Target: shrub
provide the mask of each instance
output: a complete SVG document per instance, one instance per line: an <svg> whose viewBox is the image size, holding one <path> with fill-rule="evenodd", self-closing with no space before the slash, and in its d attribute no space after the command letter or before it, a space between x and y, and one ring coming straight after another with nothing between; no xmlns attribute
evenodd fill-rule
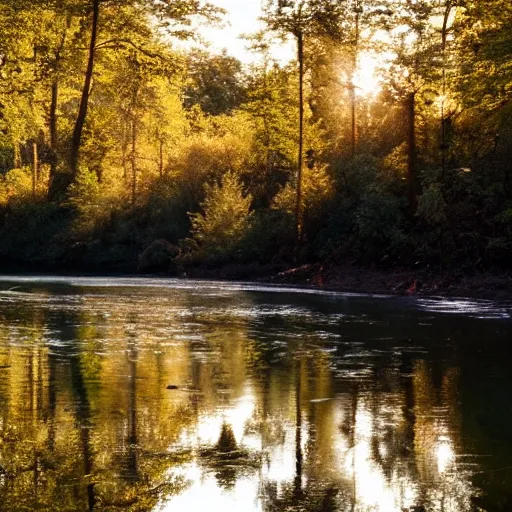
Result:
<svg viewBox="0 0 512 512"><path fill-rule="evenodd" d="M240 243L240 256L246 261L257 262L262 264L279 261L290 261L290 257L295 249L296 241L295 226L294 228L295 219L293 215L284 211L274 210L260 210L255 212L251 217L249 228Z"/></svg>
<svg viewBox="0 0 512 512"><path fill-rule="evenodd" d="M373 261L387 257L394 259L399 258L406 248L409 240L404 228L404 217L403 213L404 207L403 200L394 197L375 194L368 194L363 197L355 212L356 249L359 256L364 260Z"/></svg>
<svg viewBox="0 0 512 512"><path fill-rule="evenodd" d="M429 226L436 226L445 223L447 219L446 214L446 204L442 193L440 183L432 183L425 189L423 193L419 198L418 202L417 215L420 219L424 220Z"/></svg>
<svg viewBox="0 0 512 512"><path fill-rule="evenodd" d="M306 240L311 240L318 232L324 221L324 217L326 214L326 207L332 198L334 191L334 184L325 167L314 167L313 169L305 168L303 173L302 186L301 208L303 233ZM275 197L272 204L272 209L279 211L294 219L296 208L296 184L288 183Z"/></svg>
<svg viewBox="0 0 512 512"><path fill-rule="evenodd" d="M191 238L185 240L185 249L188 254L185 255L185 263L199 261L209 263L221 263L231 259L236 259L240 257L241 242L249 229L251 216L250 207L252 199L250 195L244 195L242 186L234 173L226 173L222 178L221 182L205 186L205 198L201 206L202 212L190 214L192 227Z"/></svg>
<svg viewBox="0 0 512 512"><path fill-rule="evenodd" d="M81 168L75 180L70 187L67 204L74 212L74 220L69 231L65 234L73 241L79 241L86 242L102 236L109 230L112 229L112 220L114 216L114 212L119 208L119 198L115 196L116 190L106 186L102 186L98 181L96 173L86 168Z"/></svg>
<svg viewBox="0 0 512 512"><path fill-rule="evenodd" d="M50 263L54 260L55 252L59 252L59 234L66 231L69 221L69 211L56 204L43 201L34 201L31 197L23 201L19 199L9 207L0 234L1 241L0 248L0 255L21 264L44 262Z"/></svg>
<svg viewBox="0 0 512 512"><path fill-rule="evenodd" d="M24 167L9 170L1 179L0 186L0 203L5 204L21 200L21 201L25 201L26 198L30 198L32 194L32 171L30 167Z"/></svg>

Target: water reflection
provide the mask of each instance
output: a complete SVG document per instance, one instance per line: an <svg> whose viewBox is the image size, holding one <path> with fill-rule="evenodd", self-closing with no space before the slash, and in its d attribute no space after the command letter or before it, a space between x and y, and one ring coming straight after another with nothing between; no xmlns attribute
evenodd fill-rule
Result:
<svg viewBox="0 0 512 512"><path fill-rule="evenodd" d="M207 504L209 511L387 511L420 510L455 512L482 510L509 510L512 484L512 454L507 422L512 416L507 398L512 387L505 357L512 329L508 321L445 316L390 299L303 295L225 288L216 294L214 285L170 287L98 286L80 280L80 287L46 283L2 283L0 306L0 501L2 510L153 510L164 511L199 510Z"/></svg>

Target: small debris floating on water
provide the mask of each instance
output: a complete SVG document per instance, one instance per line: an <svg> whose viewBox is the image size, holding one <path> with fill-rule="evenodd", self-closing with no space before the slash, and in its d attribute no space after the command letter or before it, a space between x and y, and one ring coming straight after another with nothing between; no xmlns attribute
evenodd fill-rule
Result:
<svg viewBox="0 0 512 512"><path fill-rule="evenodd" d="M185 387L181 387L177 385L169 385L165 388L168 390L178 390L184 392L195 394L203 394L203 393L200 389L194 388Z"/></svg>

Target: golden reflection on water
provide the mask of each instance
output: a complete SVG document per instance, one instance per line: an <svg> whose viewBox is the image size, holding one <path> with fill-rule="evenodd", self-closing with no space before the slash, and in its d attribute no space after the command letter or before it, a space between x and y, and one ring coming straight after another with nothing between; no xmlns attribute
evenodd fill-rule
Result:
<svg viewBox="0 0 512 512"><path fill-rule="evenodd" d="M363 400L358 403L355 419L353 447L349 450L345 468L346 476L353 479L354 495L353 499L357 510L373 510L377 511L400 510L405 507L416 503L416 491L409 475L399 474L396 469L387 479L382 468L374 457L375 441L374 421L368 401ZM385 455L388 448L384 445L378 449Z"/></svg>
<svg viewBox="0 0 512 512"><path fill-rule="evenodd" d="M208 301L196 310L192 302L200 300L189 292L155 297L149 309L144 295L84 295L79 302L48 306L40 303L15 312L0 307L0 498L5 510L126 510L195 511L207 507L209 512L290 510L372 512L399 512L423 503L431 511L460 512L472 510L471 498L477 494L469 474L459 467L458 458L462 449L457 397L458 373L454 368L443 368L440 388L434 384L432 373L425 360L415 360L410 377L403 378L391 367L385 379L336 381L331 367L336 353L324 350L325 337L308 332L306 349L295 336L279 347L280 364L271 361L265 353L268 326L255 324L255 315L230 321L226 306L220 318L212 316ZM215 449L225 425L233 433L237 449L227 454ZM237 296L241 309L251 308L250 295Z"/></svg>

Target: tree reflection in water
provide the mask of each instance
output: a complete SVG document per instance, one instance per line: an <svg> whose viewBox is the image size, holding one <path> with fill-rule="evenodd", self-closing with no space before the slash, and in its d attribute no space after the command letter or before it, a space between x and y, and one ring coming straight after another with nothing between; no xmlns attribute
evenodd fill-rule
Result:
<svg viewBox="0 0 512 512"><path fill-rule="evenodd" d="M482 490L475 486L473 474L485 474L485 461L476 457L491 449L504 460L511 454L499 427L492 423L493 443L485 437L490 413L477 429L474 417L483 406L481 396L464 377L477 363L469 354L480 324L474 319L460 337L467 344L462 352L459 341L443 342L464 324L450 325L442 318L431 318L432 329L419 328L420 312L392 321L373 304L315 302L310 298L249 294L202 294L193 290L117 289L35 288L0 303L0 498L2 510L109 510L196 510L208 503L209 510L347 512L420 510L468 512L490 501L507 503L505 487L511 475L504 473ZM483 384L492 387L492 375L507 375L493 358L491 373L479 375ZM494 341L497 348L510 334L510 327L503 324ZM463 398L473 406L465 410ZM467 441L478 444L477 453Z"/></svg>

